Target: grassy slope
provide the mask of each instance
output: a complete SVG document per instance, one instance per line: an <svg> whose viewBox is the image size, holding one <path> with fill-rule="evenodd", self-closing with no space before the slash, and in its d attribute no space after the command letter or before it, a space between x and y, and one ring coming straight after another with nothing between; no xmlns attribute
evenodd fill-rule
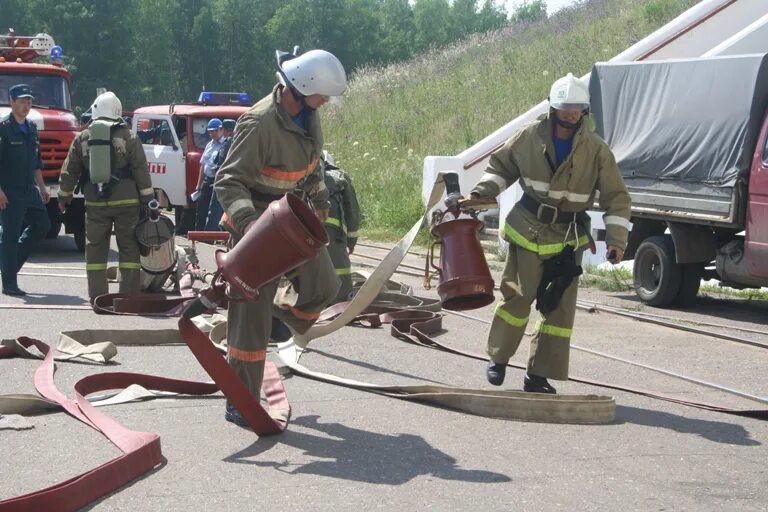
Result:
<svg viewBox="0 0 768 512"><path fill-rule="evenodd" d="M534 25L510 27L497 32L471 38L451 48L433 52L410 62L383 68L361 70L352 77L350 88L341 104L328 107L323 113L326 145L341 167L351 174L362 206L364 217L363 235L368 238L397 239L418 219L422 209L420 195L422 162L426 155L454 155L475 143L545 98L552 82L569 71L579 76L589 72L594 62L611 58L694 4L698 0L590 0Z"/></svg>

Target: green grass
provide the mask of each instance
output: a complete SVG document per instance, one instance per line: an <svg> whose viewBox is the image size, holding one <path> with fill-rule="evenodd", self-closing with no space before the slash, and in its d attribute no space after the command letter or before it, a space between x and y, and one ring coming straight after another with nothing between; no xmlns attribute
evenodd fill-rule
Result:
<svg viewBox="0 0 768 512"><path fill-rule="evenodd" d="M707 295L711 295L723 297L731 297L749 300L768 300L768 292L764 289L746 289L742 290L710 284L702 284L699 294Z"/></svg>
<svg viewBox="0 0 768 512"><path fill-rule="evenodd" d="M420 194L423 160L426 155L454 155L480 140L545 98L552 82L569 71L579 76L589 72L595 62L610 59L692 5L697 0L592 0L564 10L548 20L528 25L511 26L500 31L470 38L450 48L426 54L412 61L383 68L363 69L351 77L349 89L342 102L325 108L323 113L326 148L333 154L340 166L351 174L361 202L364 234L367 238L398 239L417 220L422 210Z"/></svg>
<svg viewBox="0 0 768 512"><path fill-rule="evenodd" d="M634 289L632 278L632 270L625 268L613 268L606 269L588 265L584 267L584 272L579 281L580 287L596 288L600 290L616 292L619 291L629 291Z"/></svg>
<svg viewBox="0 0 768 512"><path fill-rule="evenodd" d="M604 291L617 292L634 291L632 271L627 268L613 268L607 269L588 265L584 267L584 272L580 279L580 287L595 288ZM729 297L750 300L768 300L768 291L764 289L746 289L742 290L711 284L702 283L699 294L720 297Z"/></svg>

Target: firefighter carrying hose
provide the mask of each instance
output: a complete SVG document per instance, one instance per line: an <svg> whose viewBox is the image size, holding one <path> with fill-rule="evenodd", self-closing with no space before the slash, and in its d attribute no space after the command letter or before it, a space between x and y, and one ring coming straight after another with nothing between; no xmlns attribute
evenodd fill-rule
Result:
<svg viewBox="0 0 768 512"><path fill-rule="evenodd" d="M232 233L231 241L236 244L273 201L290 192L307 197L321 222L328 217L329 201L320 163L323 140L318 109L333 97L342 95L347 86L346 73L340 61L331 53L321 50L312 50L303 54L277 52L278 83L269 94L238 119L231 148L216 177L214 188L225 213L223 223ZM259 288L256 302L230 301L228 308L228 361L255 398L259 398L273 314L288 325L294 332L305 333L338 292L339 282L327 250L323 248L316 257L285 275L291 284L275 301L278 279ZM242 426L247 425L238 411L228 402L224 419ZM279 257L280 246L265 248L265 257Z"/></svg>
<svg viewBox="0 0 768 512"><path fill-rule="evenodd" d="M134 233L139 217L140 208L154 198L154 194L146 160L141 143L135 133L128 128L121 117L122 111L121 102L113 92L105 92L97 97L91 107L92 123L74 139L62 168L58 198L60 211L64 211L76 191L82 190L86 207L86 265L89 297L92 303L97 296L108 293L107 274L107 265L111 234L114 225L119 253L120 293L133 294L140 292L140 251Z"/></svg>
<svg viewBox="0 0 768 512"><path fill-rule="evenodd" d="M493 198L519 180L524 193L507 217L504 227L505 238L510 244L501 285L503 299L497 306L488 339L489 364L486 377L493 386L503 384L507 362L517 350L529 319L531 305L535 299L541 317L532 340L524 385L524 391L550 393L557 392L547 379L568 380L569 349L575 313L580 264L583 250L592 244L589 234L591 229L586 210L592 207L597 191L606 229L607 259L615 264L621 261L627 241L630 210L630 197L609 146L582 122L589 112L589 92L586 84L569 74L553 83L549 96L550 112L521 129L491 156L488 168L471 193L471 199Z"/></svg>

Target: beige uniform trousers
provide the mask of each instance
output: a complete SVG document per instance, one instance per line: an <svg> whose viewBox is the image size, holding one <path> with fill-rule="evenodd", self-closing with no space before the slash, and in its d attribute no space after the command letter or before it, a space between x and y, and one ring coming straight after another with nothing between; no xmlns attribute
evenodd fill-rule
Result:
<svg viewBox="0 0 768 512"><path fill-rule="evenodd" d="M139 208L136 204L130 206L108 207L91 206L86 208L86 249L85 254L89 297L92 301L98 296L108 293L107 268L111 235L114 228L119 254L119 266L120 279L119 292L126 294L136 294L140 292L140 256L138 243L135 236L135 230L139 217Z"/></svg>
<svg viewBox="0 0 768 512"><path fill-rule="evenodd" d="M535 253L524 249L511 243L500 287L504 299L497 304L488 340L487 353L494 362L505 363L516 353L526 329L543 271L543 260ZM579 278L575 278L564 294L557 308L546 316L541 314L535 328L535 334L531 342L528 364L528 373L558 380L567 380L568 376L570 341L575 314ZM582 257L582 251L577 251L577 261L580 265Z"/></svg>
<svg viewBox="0 0 768 512"><path fill-rule="evenodd" d="M227 328L228 362L257 399L260 395L266 351L271 332L273 315L285 322L294 332L305 333L318 318L320 313L335 297L339 288L339 282L327 250L323 248L317 256L299 267L288 272L285 276L291 284L281 292L279 296L275 298L280 279L277 279L261 287L255 302L230 301L228 307L228 323ZM264 251L264 258L280 256L280 251Z"/></svg>

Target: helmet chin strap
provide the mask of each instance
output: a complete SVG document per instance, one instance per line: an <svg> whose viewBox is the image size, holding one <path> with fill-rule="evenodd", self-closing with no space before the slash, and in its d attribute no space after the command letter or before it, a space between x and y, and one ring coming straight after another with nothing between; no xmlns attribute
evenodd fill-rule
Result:
<svg viewBox="0 0 768 512"><path fill-rule="evenodd" d="M296 101L300 104L303 110L305 109L311 111L317 110L313 108L306 103L306 96L297 91L293 86L287 86Z"/></svg>
<svg viewBox="0 0 768 512"><path fill-rule="evenodd" d="M564 128L574 130L580 127L582 123L583 119L583 117L579 119L579 121L575 123L567 122L569 121L562 120L556 117L556 123L560 126Z"/></svg>

